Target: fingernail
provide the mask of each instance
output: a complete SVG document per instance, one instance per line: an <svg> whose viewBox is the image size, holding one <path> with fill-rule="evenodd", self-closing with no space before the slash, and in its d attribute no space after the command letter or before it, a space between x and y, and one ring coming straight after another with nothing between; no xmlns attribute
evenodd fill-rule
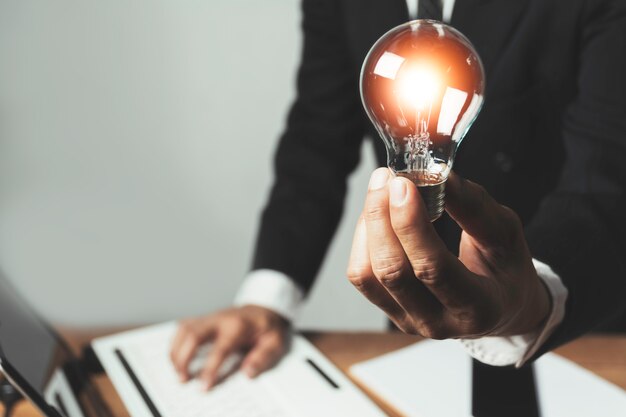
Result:
<svg viewBox="0 0 626 417"><path fill-rule="evenodd" d="M185 375L181 373L179 373L178 376L181 383L183 383L187 381L187 379Z"/></svg>
<svg viewBox="0 0 626 417"><path fill-rule="evenodd" d="M257 371L255 367L251 366L247 366L244 368L244 372L249 378L253 378L257 375Z"/></svg>
<svg viewBox="0 0 626 417"><path fill-rule="evenodd" d="M376 190L384 187L387 183L389 176L389 170L385 168L379 168L374 171L370 179L369 186L368 185L369 190Z"/></svg>
<svg viewBox="0 0 626 417"><path fill-rule="evenodd" d="M390 203L395 206L402 206L406 200L407 192L406 182L399 178L395 178L391 181L389 190L390 196Z"/></svg>
<svg viewBox="0 0 626 417"><path fill-rule="evenodd" d="M214 383L214 379L212 378L207 378L204 383L204 387L203 387L205 391L209 391L212 387Z"/></svg>

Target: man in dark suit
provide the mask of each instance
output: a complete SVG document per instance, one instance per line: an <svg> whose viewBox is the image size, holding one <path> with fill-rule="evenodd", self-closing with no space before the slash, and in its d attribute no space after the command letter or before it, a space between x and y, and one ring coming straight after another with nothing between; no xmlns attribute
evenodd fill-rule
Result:
<svg viewBox="0 0 626 417"><path fill-rule="evenodd" d="M448 214L433 224L451 254L458 254L462 226L465 232L460 261L437 246L436 253L420 247L416 242L439 241L421 217L421 202L414 189L404 188L405 205L388 204L392 188L387 172L376 171L364 211L364 221L357 228L350 278L368 298L381 307L403 330L428 336L466 338L469 352L490 364L519 364L583 334L624 311L626 291L626 162L626 2L621 0L460 0L443 3L443 17L470 39L483 60L488 79L484 108L459 150L454 175L448 182ZM251 348L242 365L253 376L272 365L283 353L293 309L312 284L341 216L347 177L357 165L363 137L372 137L379 165L386 165L385 149L361 108L358 86L359 69L369 48L385 31L410 19L406 0L303 0L304 49L298 80L298 94L275 156L276 180L262 218L252 269L234 308L183 322L172 347L172 359L183 380L188 379L187 366L199 343L209 339L216 340L202 376L210 387L221 362L229 352L242 347ZM430 275L411 262L423 255L446 258L446 262L434 262ZM480 358L483 340L514 348L501 355L496 351ZM380 264L391 244L397 264ZM469 284L476 278L485 278L486 288ZM434 309L450 314L432 319Z"/></svg>

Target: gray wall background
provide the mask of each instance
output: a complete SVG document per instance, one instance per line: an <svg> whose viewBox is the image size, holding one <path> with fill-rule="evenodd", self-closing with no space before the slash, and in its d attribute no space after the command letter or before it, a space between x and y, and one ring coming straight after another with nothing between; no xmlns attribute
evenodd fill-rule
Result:
<svg viewBox="0 0 626 417"><path fill-rule="evenodd" d="M0 0L0 266L34 305L50 320L80 326L151 322L198 314L228 306L250 262L257 222L272 179L271 158L294 91L295 72L301 46L299 1L291 0L54 0ZM356 292L344 278L352 232L361 206L373 159L368 146L359 170L352 178L344 221L298 325L305 327L341 329L383 328L385 318Z"/></svg>

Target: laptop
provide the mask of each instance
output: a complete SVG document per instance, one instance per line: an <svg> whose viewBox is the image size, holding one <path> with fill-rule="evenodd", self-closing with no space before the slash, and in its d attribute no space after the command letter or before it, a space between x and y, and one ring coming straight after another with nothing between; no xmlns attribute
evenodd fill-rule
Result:
<svg viewBox="0 0 626 417"><path fill-rule="evenodd" d="M224 417L339 416L356 415L364 417L377 417L386 415L318 350L301 335L294 335L289 352L275 367L254 379L250 379L237 369L238 357L232 355L222 369L221 382L209 392L203 392L200 382L193 380L184 384L180 383L169 358L170 343L177 326L174 321L93 340L92 347L98 362L107 374L132 417ZM73 356L62 339L26 305L0 274L0 373L7 379L47 417L112 417L104 401L89 380L87 368L94 368L81 359ZM200 368L211 345L205 345L191 365L191 373Z"/></svg>
<svg viewBox="0 0 626 417"><path fill-rule="evenodd" d="M3 393L2 399L12 403L21 397L29 399L42 414L49 417L112 417L109 409L89 380L84 362L74 355L60 336L29 307L4 277L0 270L0 381ZM13 404L4 404L5 410Z"/></svg>

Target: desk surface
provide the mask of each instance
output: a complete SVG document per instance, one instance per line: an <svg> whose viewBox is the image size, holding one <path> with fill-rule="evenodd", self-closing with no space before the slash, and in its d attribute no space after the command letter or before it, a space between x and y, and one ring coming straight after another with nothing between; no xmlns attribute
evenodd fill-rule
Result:
<svg viewBox="0 0 626 417"><path fill-rule="evenodd" d="M306 336L345 373L351 365L406 346L419 340L415 337L397 333L358 333L336 332L306 332ZM557 353L573 361L626 390L626 336L593 335L584 337L568 344L556 350ZM116 417L128 417L128 414L112 385L106 376L95 377L95 382ZM111 331L88 332L64 330L63 334L72 348L77 350L92 338L110 333ZM39 416L38 412L27 403L18 404L14 412L14 417L32 417ZM400 416L389 407L372 396L374 400L391 416Z"/></svg>

